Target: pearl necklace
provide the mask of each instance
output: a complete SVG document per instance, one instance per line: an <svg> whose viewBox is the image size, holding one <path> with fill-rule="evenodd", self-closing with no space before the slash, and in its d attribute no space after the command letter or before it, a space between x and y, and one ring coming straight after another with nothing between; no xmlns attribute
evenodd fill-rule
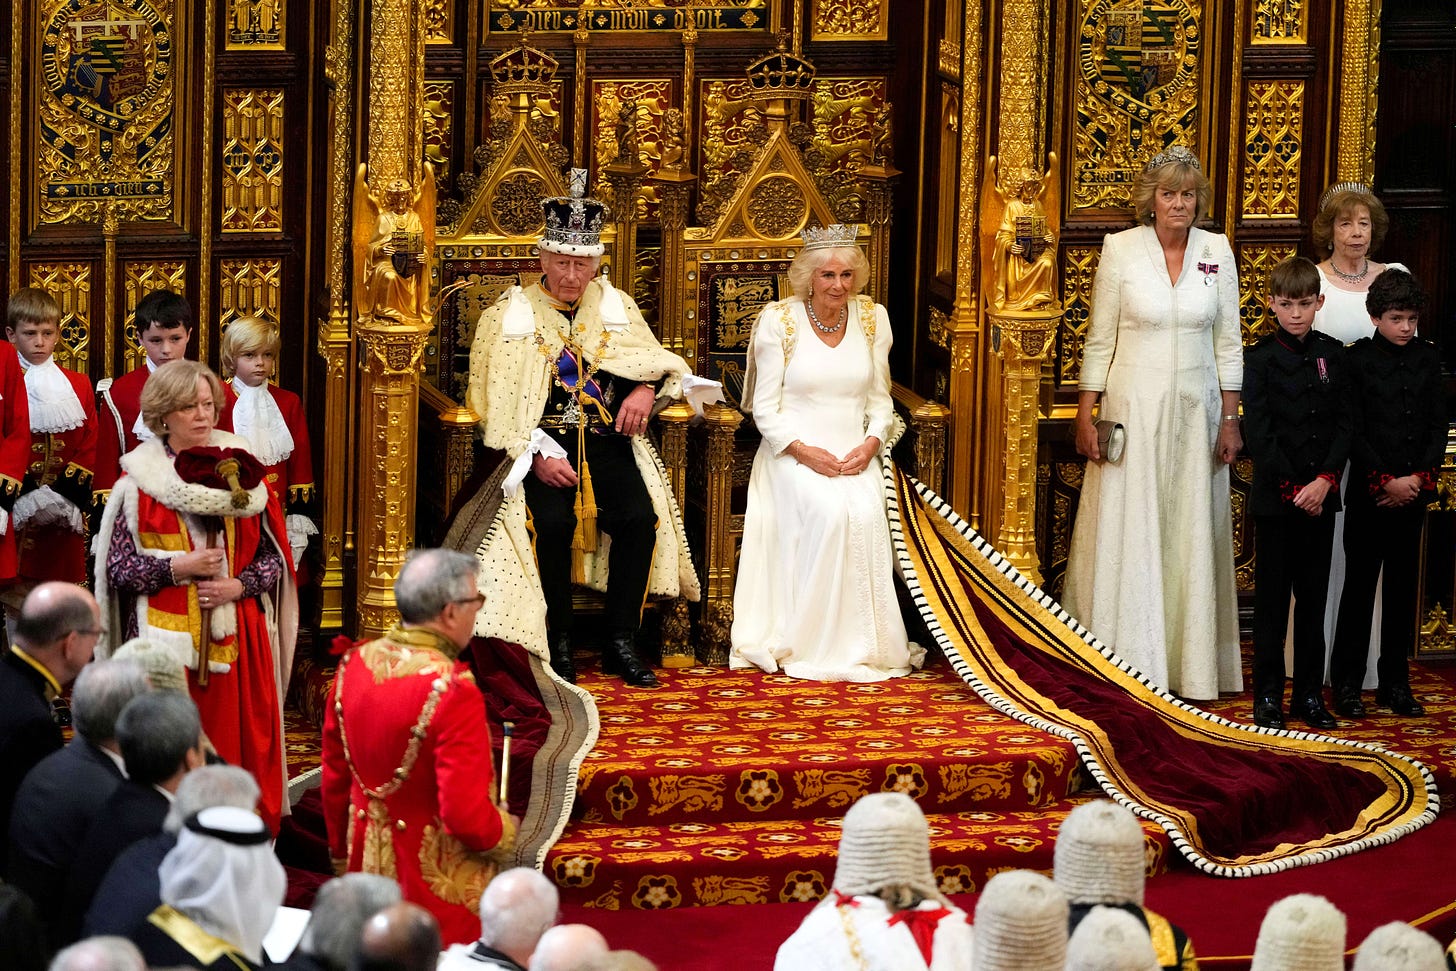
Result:
<svg viewBox="0 0 1456 971"><path fill-rule="evenodd" d="M808 317L813 326L822 333L829 334L835 333L843 327L847 320L847 306L841 308L838 323L833 326L825 326L819 319L813 308L811 300L806 300L805 304Z"/></svg>
<svg viewBox="0 0 1456 971"><path fill-rule="evenodd" d="M1347 283L1352 284L1358 284L1363 281L1369 272L1370 264L1368 257L1363 259L1362 267L1359 272L1354 274L1346 273L1339 269L1332 257L1330 260L1330 266L1335 275Z"/></svg>

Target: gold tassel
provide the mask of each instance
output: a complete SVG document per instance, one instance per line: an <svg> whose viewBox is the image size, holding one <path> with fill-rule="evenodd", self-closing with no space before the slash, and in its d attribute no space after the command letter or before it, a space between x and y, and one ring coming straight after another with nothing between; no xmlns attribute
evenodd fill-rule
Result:
<svg viewBox="0 0 1456 971"><path fill-rule="evenodd" d="M579 480L574 502L575 527L572 543L572 582L576 584L586 584L585 554L595 552L597 548L597 521L598 511L584 447L585 427L584 422L579 431L578 452L578 472Z"/></svg>

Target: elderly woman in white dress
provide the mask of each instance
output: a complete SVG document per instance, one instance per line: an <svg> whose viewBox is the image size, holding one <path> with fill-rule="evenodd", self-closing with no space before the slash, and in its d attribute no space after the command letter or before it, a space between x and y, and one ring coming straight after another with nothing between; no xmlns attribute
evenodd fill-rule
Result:
<svg viewBox="0 0 1456 971"><path fill-rule="evenodd" d="M884 308L858 293L869 275L867 261L856 244L854 226L805 231L806 244L788 271L795 296L766 305L757 319L750 344L743 401L763 438L752 469L734 604L731 667L753 667L810 680L870 682L906 674L923 661L924 650L909 643L894 589L893 558L879 454L894 423L888 363L892 332Z"/></svg>
<svg viewBox="0 0 1456 971"><path fill-rule="evenodd" d="M1065 606L1081 622L1154 683L1189 699L1210 699L1242 689L1228 468L1242 446L1238 423L1242 357L1236 264L1227 238L1193 226L1207 212L1213 194L1194 154L1176 145L1153 158L1133 188L1139 227L1106 236L1095 281L1081 376L1075 432L1078 451L1089 460L1066 573ZM1125 427L1125 449L1115 462L1102 454L1093 409Z"/></svg>
<svg viewBox="0 0 1456 971"><path fill-rule="evenodd" d="M1316 314L1313 327L1348 344L1373 334L1373 326L1365 304L1370 284L1388 267L1409 271L1402 263L1378 263L1369 257L1383 243L1389 223L1386 210L1368 186L1348 181L1331 186L1322 196L1320 209L1311 228L1315 249L1326 257L1318 264L1324 305ZM1345 571L1344 537L1344 509L1335 514L1333 545L1325 617L1326 664L1332 647ZM1376 662L1380 647L1380 596L1376 597L1363 687L1370 690L1377 686ZM1342 717L1357 718L1366 714L1358 695L1336 694L1335 709ZM1341 481L1342 490L1349 484L1347 475Z"/></svg>

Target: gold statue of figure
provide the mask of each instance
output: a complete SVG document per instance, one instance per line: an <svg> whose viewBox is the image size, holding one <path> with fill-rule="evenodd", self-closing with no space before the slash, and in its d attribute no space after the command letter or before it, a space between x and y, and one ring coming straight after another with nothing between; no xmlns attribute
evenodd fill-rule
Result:
<svg viewBox="0 0 1456 971"><path fill-rule="evenodd" d="M366 166L361 164L356 171L353 218L354 302L357 316L428 322L427 293L423 271L434 248L435 224L435 184L433 167L426 162L424 178L417 188L404 178L390 178L378 194L371 191L366 180Z"/></svg>
<svg viewBox="0 0 1456 971"><path fill-rule="evenodd" d="M662 136L660 144L660 170L675 172L681 170L683 163L685 135L685 127L682 110L673 106L664 113L662 123Z"/></svg>
<svg viewBox="0 0 1456 971"><path fill-rule="evenodd" d="M997 227L993 240L983 243L983 253L989 255L983 274L989 305L998 311L1029 311L1056 305L1056 261L1060 211L1059 163L1055 153L1048 153L1049 170L1043 177L1028 169L1012 173L1014 191L1006 191L997 183L997 157L988 158L983 184L981 225Z"/></svg>

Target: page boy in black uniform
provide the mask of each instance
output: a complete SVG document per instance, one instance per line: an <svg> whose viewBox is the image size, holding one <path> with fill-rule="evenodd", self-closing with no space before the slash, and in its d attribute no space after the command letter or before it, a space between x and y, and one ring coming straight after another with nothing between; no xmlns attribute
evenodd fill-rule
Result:
<svg viewBox="0 0 1456 971"><path fill-rule="evenodd" d="M1331 661L1336 710L1349 718L1365 715L1360 692L1377 579L1384 567L1381 635L1376 703L1406 717L1424 716L1424 708L1410 692L1407 659L1414 641L1419 544L1425 509L1435 488L1437 470L1443 459L1447 430L1438 348L1415 333L1427 296L1411 274L1388 268L1371 284L1365 304L1376 331L1348 348L1353 430L1344 540L1347 564Z"/></svg>
<svg viewBox="0 0 1456 971"><path fill-rule="evenodd" d="M1324 649L1323 622L1336 512L1340 509L1339 479L1348 455L1351 433L1345 349L1339 340L1312 329L1315 313L1323 304L1317 268L1309 260L1295 256L1277 265L1269 274L1269 306L1279 325L1275 331L1246 350L1243 393L1245 445L1255 462L1250 506L1255 522L1254 722L1262 727L1283 728L1282 702L1285 676L1283 643L1291 591L1294 597L1294 662L1290 713L1315 729L1330 729L1337 724L1322 700Z"/></svg>

